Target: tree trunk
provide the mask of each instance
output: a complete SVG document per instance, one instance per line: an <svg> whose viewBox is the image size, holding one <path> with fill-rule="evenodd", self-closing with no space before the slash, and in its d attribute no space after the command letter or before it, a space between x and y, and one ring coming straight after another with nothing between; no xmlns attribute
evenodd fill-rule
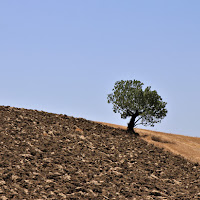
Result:
<svg viewBox="0 0 200 200"><path fill-rule="evenodd" d="M129 133L130 132L136 134L134 130L135 124L135 120L136 118L139 114L138 110L136 110L135 115L134 113L131 117L130 123L129 121L127 129Z"/></svg>

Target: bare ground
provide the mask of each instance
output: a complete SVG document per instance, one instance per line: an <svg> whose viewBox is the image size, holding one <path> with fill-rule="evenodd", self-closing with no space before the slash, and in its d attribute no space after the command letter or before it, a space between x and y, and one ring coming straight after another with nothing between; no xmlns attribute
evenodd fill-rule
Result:
<svg viewBox="0 0 200 200"><path fill-rule="evenodd" d="M66 115L60 115L39 111L0 106L0 199L4 200L17 199L24 200L32 199L36 200L49 199L120 199L169 199L178 200L200 199L200 165L197 163L192 163L180 156L175 155L151 144L138 137L129 134L124 130L111 127L83 119L70 117Z"/></svg>
<svg viewBox="0 0 200 200"><path fill-rule="evenodd" d="M198 162L200 165L200 138L198 137L192 137L180 135L166 133L148 130L142 129L136 129L136 132L140 134L141 138L149 143L154 145L165 149L170 151L175 154L180 155L193 162ZM125 126L116 125L114 124L104 123L102 124L108 125L112 127L119 128L126 130Z"/></svg>

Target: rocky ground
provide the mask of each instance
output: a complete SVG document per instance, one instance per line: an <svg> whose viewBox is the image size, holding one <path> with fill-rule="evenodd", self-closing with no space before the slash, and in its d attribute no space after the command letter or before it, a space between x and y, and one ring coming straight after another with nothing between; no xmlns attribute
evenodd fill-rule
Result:
<svg viewBox="0 0 200 200"><path fill-rule="evenodd" d="M130 199L135 200L144 199L170 199L174 200L187 199L200 199L200 168L199 164L192 163L179 156L176 156L172 154L145 142L139 137L135 137L120 129L116 129L80 118L75 118L64 115L60 115L39 111L0 106L0 199L5 200L16 199L25 200L32 199L36 200L55 199L92 199L96 200L105 199Z"/></svg>

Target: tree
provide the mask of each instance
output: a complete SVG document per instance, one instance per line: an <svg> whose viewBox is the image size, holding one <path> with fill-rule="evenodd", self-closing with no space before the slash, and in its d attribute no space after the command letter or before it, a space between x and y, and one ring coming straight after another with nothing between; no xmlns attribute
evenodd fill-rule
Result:
<svg viewBox="0 0 200 200"><path fill-rule="evenodd" d="M113 105L113 111L116 113L120 113L122 118L124 119L128 117L131 117L130 121L128 124L127 130L135 134L134 129L137 125L141 124L145 126L154 126L155 123L161 122L161 120L165 117L167 113L167 109L165 108L167 103L162 101L162 97L158 95L156 90L151 90L150 86L147 87L143 90L142 86L144 85L143 83L137 80L125 80L127 81L122 80L116 82L113 89L113 93L109 94L108 95L107 100L108 98L108 103L112 103Z"/></svg>

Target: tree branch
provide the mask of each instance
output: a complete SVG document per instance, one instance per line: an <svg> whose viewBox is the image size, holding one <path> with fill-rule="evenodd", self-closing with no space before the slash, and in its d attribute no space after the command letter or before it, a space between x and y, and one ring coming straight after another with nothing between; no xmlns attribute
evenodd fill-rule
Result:
<svg viewBox="0 0 200 200"><path fill-rule="evenodd" d="M130 117L131 116L134 114L132 111L128 110L127 109L127 113Z"/></svg>
<svg viewBox="0 0 200 200"><path fill-rule="evenodd" d="M140 125L140 124L143 125L148 125L148 123L146 123L140 122L142 123L135 124L135 126Z"/></svg>
<svg viewBox="0 0 200 200"><path fill-rule="evenodd" d="M135 124L141 119L143 118L141 117L139 117L135 123Z"/></svg>

